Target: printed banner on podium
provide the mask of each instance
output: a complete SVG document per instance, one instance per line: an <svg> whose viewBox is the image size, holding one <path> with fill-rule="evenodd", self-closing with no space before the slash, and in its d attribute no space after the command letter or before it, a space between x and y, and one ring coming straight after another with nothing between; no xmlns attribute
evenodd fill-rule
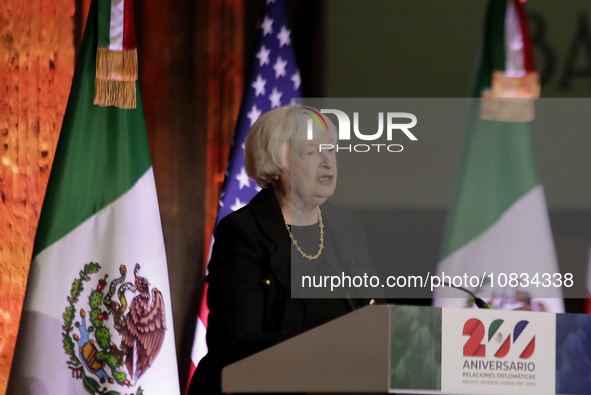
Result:
<svg viewBox="0 0 591 395"><path fill-rule="evenodd" d="M496 394L591 394L591 315L559 314L545 312L509 311L486 309L444 309L413 306L390 306L390 392L419 393Z"/></svg>
<svg viewBox="0 0 591 395"><path fill-rule="evenodd" d="M444 309L442 316L442 391L454 393L478 393L547 394L550 387L554 393L555 384L556 344L556 315L516 311L488 311L468 309Z"/></svg>

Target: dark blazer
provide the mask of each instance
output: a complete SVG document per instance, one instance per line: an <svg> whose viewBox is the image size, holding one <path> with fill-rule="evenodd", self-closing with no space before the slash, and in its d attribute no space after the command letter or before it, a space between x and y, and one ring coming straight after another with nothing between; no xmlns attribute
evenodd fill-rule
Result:
<svg viewBox="0 0 591 395"><path fill-rule="evenodd" d="M285 226L279 202L273 190L263 188L248 205L224 218L218 225L215 232L215 240L206 280L209 284L207 299L209 310L207 338L208 354L201 360L190 385L189 394L221 394L221 368L362 306L369 304L370 300L350 298L342 299L291 299L291 242ZM338 262L357 262L370 265L372 259L368 254L362 227L351 214L326 202L321 206L325 233L324 249L321 256L329 265L338 267Z"/></svg>

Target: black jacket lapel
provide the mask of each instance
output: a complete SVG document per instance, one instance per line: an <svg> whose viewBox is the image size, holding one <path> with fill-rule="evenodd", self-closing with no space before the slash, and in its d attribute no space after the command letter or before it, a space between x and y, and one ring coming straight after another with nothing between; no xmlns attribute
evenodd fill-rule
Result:
<svg viewBox="0 0 591 395"><path fill-rule="evenodd" d="M262 190L251 200L250 205L253 211L255 219L265 235L274 243L277 248L270 256L270 265L273 272L281 284L287 289L291 289L291 261L289 236L285 227L283 216L279 202L273 190L268 188Z"/></svg>

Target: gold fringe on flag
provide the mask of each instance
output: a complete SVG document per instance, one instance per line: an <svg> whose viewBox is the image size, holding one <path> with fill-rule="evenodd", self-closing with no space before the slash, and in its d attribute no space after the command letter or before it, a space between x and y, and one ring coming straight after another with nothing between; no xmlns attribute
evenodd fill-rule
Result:
<svg viewBox="0 0 591 395"><path fill-rule="evenodd" d="M492 93L493 97L504 98L539 98L541 89L539 80L539 76L537 72L530 72L520 78L516 78L508 77L504 72L498 71L494 71L492 77Z"/></svg>
<svg viewBox="0 0 591 395"><path fill-rule="evenodd" d="M535 108L534 101L540 97L540 87L539 76L537 72L531 72L520 78L514 78L506 76L505 72L497 71L492 74L492 90L487 92L482 92L481 105L481 118L487 120L493 120L505 122L531 122L535 117Z"/></svg>
<svg viewBox="0 0 591 395"><path fill-rule="evenodd" d="M97 47L96 71L94 104L101 106L113 106L126 109L136 108L136 86L135 82L138 78L138 71L137 50L133 49L118 51L113 51L103 47Z"/></svg>
<svg viewBox="0 0 591 395"><path fill-rule="evenodd" d="M131 109L136 108L136 85L135 81L124 81L102 80L97 78L95 81L95 91L94 104L104 107L109 106L113 106L124 109Z"/></svg>

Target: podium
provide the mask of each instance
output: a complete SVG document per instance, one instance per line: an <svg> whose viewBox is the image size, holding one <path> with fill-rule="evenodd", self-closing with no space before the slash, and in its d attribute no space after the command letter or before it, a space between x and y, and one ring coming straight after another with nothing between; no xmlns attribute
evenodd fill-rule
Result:
<svg viewBox="0 0 591 395"><path fill-rule="evenodd" d="M415 306L375 305L365 307L228 366L222 371L222 390L227 393L280 392L291 393L387 393L526 394L591 394L591 316L539 312L433 308Z"/></svg>

